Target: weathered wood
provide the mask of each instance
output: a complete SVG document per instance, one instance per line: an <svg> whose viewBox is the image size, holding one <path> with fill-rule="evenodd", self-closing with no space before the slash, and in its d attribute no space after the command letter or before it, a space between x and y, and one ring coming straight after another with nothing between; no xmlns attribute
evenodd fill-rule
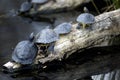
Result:
<svg viewBox="0 0 120 80"><path fill-rule="evenodd" d="M91 27L91 31L90 29L82 30L84 29L77 30L76 28L78 25L78 23L73 24L73 28L70 34L64 35L63 37L63 34L57 42L56 42L55 46L54 50L55 48L55 53L56 53L55 55L51 55L51 54L47 57L41 59L37 59L42 63L49 62L49 61L56 60L62 60L64 58L68 58L72 53L73 55L76 51L81 52L85 47L85 49L95 47L104 46L119 45L120 43L120 9L113 11L101 14L101 15L95 17L96 21Z"/></svg>
<svg viewBox="0 0 120 80"><path fill-rule="evenodd" d="M45 66L44 72L40 72L39 75L42 76L48 77L48 80L69 80L80 79L87 76L91 76L96 74L105 73L111 71L115 69L119 69L120 67L119 63L120 64L119 60L120 60L119 56L120 56L119 52L120 46L120 9L110 12L101 14L101 15L94 17L96 18L96 22L92 25L91 30L87 29L88 30L76 30L76 28L78 25L77 23L73 24L73 28L71 33L63 36L63 34L60 39L60 40L57 41L55 47L56 55L50 55L47 57L38 60Z"/></svg>
<svg viewBox="0 0 120 80"><path fill-rule="evenodd" d="M59 12L63 11L72 10L78 6L83 4L84 3L90 2L90 0L52 0L47 3L41 6L40 6L38 11L41 13L48 13Z"/></svg>

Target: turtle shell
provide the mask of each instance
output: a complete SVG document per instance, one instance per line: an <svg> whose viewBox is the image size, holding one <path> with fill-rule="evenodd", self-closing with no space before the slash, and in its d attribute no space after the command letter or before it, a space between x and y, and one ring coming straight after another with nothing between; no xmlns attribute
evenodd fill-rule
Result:
<svg viewBox="0 0 120 80"><path fill-rule="evenodd" d="M95 18L94 15L93 15L89 13L84 13L80 14L77 18L77 22L81 23L90 24L95 22Z"/></svg>
<svg viewBox="0 0 120 80"><path fill-rule="evenodd" d="M44 43L44 44L53 42L59 39L59 36L54 30L50 29L44 29L36 35L35 39L35 43Z"/></svg>
<svg viewBox="0 0 120 80"><path fill-rule="evenodd" d="M37 54L37 52L38 50L36 45L32 42L25 40L26 41L22 41L18 43L14 50L12 54L12 59L16 62L17 62L21 64L29 64L33 63L34 60Z"/></svg>
<svg viewBox="0 0 120 80"><path fill-rule="evenodd" d="M44 3L48 1L49 0L32 0L32 3Z"/></svg>
<svg viewBox="0 0 120 80"><path fill-rule="evenodd" d="M65 34L70 32L72 27L73 26L69 23L65 22L66 23L63 23L57 26L56 27L54 30L56 33L61 34Z"/></svg>
<svg viewBox="0 0 120 80"><path fill-rule="evenodd" d="M27 1L23 3L22 3L20 8L20 12L25 12L30 10L32 6L32 3L31 3Z"/></svg>

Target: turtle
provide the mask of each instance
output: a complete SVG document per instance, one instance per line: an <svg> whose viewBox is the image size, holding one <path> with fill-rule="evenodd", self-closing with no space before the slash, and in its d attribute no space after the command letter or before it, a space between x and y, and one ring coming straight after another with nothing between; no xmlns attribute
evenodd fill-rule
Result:
<svg viewBox="0 0 120 80"><path fill-rule="evenodd" d="M46 53L53 52L54 52L54 48L55 42L56 41L59 39L59 35L52 29L46 28L47 29L43 29L41 32L37 33L36 37L35 38L35 43L36 43L38 47L41 52L42 53L46 56L49 55ZM45 53L46 54L44 54L44 53Z"/></svg>
<svg viewBox="0 0 120 80"><path fill-rule="evenodd" d="M93 14L89 13L88 14L89 10L85 7L84 8L84 12L86 12L81 14L77 17L76 21L80 24L79 25L77 28L81 27L80 26L81 23L83 28L84 30L87 25L88 25L88 26L93 23L95 22L95 18Z"/></svg>
<svg viewBox="0 0 120 80"><path fill-rule="evenodd" d="M34 42L33 43L34 37L33 33L31 33L30 37L29 35L29 40L24 40L19 42L16 46L12 54L12 60L17 63L24 65L32 64L33 63L35 58L37 55L38 49Z"/></svg>
<svg viewBox="0 0 120 80"><path fill-rule="evenodd" d="M31 10L32 6L32 4L30 0L26 0L28 1L23 2L20 7L19 12L24 13L25 12L29 12Z"/></svg>
<svg viewBox="0 0 120 80"><path fill-rule="evenodd" d="M70 32L72 27L71 23L70 23L65 22L57 26L56 27L54 30L56 33L61 34L66 34Z"/></svg>

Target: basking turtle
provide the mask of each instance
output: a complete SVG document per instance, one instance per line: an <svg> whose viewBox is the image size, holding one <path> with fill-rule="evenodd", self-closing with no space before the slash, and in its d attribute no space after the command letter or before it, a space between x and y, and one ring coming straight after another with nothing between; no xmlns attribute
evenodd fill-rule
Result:
<svg viewBox="0 0 120 80"><path fill-rule="evenodd" d="M32 5L31 0L28 0L24 2L21 4L19 11L22 13L25 12L29 12L32 7Z"/></svg>
<svg viewBox="0 0 120 80"><path fill-rule="evenodd" d="M73 26L69 23L65 22L57 26L56 27L54 30L56 33L61 34L66 34L70 32L72 27Z"/></svg>
<svg viewBox="0 0 120 80"><path fill-rule="evenodd" d="M57 41L59 39L59 35L54 30L51 29L44 29L36 35L36 37L35 37L35 42L38 45L38 47L41 52L42 53L44 54L44 53L51 52L51 51L53 52L54 51L54 45L56 40ZM46 55L46 54L45 54Z"/></svg>
<svg viewBox="0 0 120 80"><path fill-rule="evenodd" d="M33 33L32 32L29 38L29 40L25 40L18 43L14 50L12 54L12 60L23 65L30 64L32 64L33 63L38 51L37 47L34 43L33 41L34 39Z"/></svg>
<svg viewBox="0 0 120 80"><path fill-rule="evenodd" d="M88 26L93 23L95 22L95 18L94 15L93 15L89 13L87 12L89 12L87 8L85 7L84 6L84 11L85 13L80 14L77 18L76 20L79 24L80 25L76 28L79 28L82 23L82 25L83 28L84 30L87 25L88 25Z"/></svg>

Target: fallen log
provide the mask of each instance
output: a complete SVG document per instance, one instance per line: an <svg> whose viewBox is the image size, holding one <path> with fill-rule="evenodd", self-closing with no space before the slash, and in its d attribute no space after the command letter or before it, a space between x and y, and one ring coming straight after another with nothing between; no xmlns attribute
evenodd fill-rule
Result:
<svg viewBox="0 0 120 80"><path fill-rule="evenodd" d="M48 2L49 3L43 4L43 5L39 7L38 11L40 12L38 13L51 13L65 11L72 10L80 5L82 5L82 4L90 2L90 0L52 0Z"/></svg>
<svg viewBox="0 0 120 80"><path fill-rule="evenodd" d="M56 43L55 48L56 55L52 56L50 55L47 57L37 60L38 61L44 65L47 66L44 71L45 72L40 72L39 75L48 77L48 79L53 80L70 80L79 79L83 78L87 76L91 76L97 74L109 72L115 69L116 69L120 68L120 64L119 60L120 60L119 56L120 56L119 52L120 46L120 9L113 11L101 14L101 15L95 17L96 21L91 27L91 30L77 30L76 28L78 25L78 23L73 24L73 28L70 34L69 34L62 36L61 37Z"/></svg>
<svg viewBox="0 0 120 80"><path fill-rule="evenodd" d="M83 29L77 30L76 28L78 25L78 23L73 24L73 28L70 34L65 35L61 36L59 40L56 42L55 47L54 49L56 54L52 56L50 55L47 57L41 59L37 59L42 63L43 63L51 61L56 59L58 60L62 60L63 58L67 58L72 54L74 54L77 50L79 53L85 49L92 48L92 47L109 46L116 45L120 45L120 9L110 12L104 13L100 15L95 17L96 21L91 27L91 30L88 29L84 30Z"/></svg>

